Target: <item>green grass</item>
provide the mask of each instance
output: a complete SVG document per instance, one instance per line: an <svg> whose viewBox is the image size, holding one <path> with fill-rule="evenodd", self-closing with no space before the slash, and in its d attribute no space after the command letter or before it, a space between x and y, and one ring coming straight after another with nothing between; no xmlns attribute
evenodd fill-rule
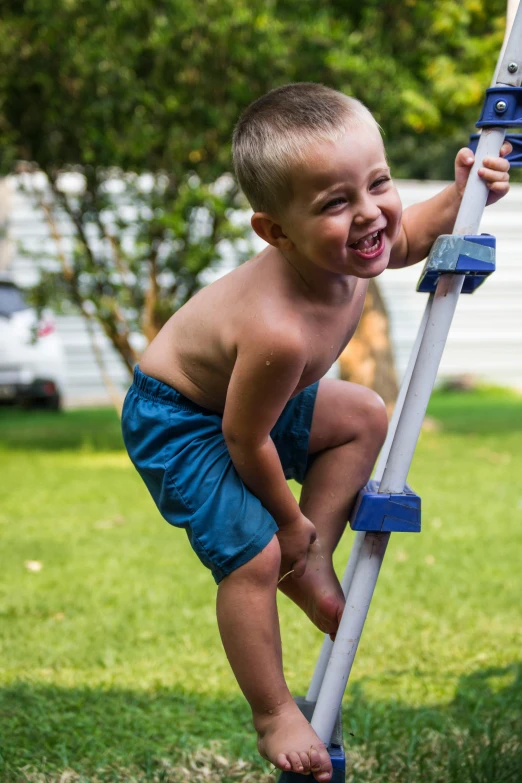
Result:
<svg viewBox="0 0 522 783"><path fill-rule="evenodd" d="M65 770L68 780L95 781L124 780L217 783L267 781L268 766L257 757L248 709L240 695L220 645L214 611L215 588L210 574L198 564L183 533L163 523L122 449L118 422L112 410L73 411L58 415L0 410L0 776L4 781L58 781ZM350 783L519 783L522 779L522 480L522 398L499 390L434 395L429 413L441 426L422 434L409 481L423 498L423 534L392 536L345 700L345 721ZM305 693L322 637L283 596L280 602L287 678L294 693ZM347 534L336 557L340 569L346 563L352 536Z"/></svg>

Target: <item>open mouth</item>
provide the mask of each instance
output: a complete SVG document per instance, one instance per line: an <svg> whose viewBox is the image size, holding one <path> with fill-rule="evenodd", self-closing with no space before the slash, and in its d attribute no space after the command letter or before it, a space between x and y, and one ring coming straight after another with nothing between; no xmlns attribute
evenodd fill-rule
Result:
<svg viewBox="0 0 522 783"><path fill-rule="evenodd" d="M384 248L384 230L379 230L367 235L349 246L353 250L359 255L364 258L374 258L380 255Z"/></svg>

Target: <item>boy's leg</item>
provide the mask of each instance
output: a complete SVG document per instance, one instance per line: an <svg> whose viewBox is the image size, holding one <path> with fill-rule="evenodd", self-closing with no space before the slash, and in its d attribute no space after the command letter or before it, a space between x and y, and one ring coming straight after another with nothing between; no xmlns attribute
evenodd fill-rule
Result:
<svg viewBox="0 0 522 783"><path fill-rule="evenodd" d="M224 578L219 584L217 598L217 613L219 628L226 653L238 682L252 709L254 724L258 734L258 745L260 753L278 768L307 775L312 771L316 780L325 782L331 779L332 767L328 752L295 704L284 680L276 596L280 565L280 549L275 535L269 545L253 559Z"/></svg>
<svg viewBox="0 0 522 783"><path fill-rule="evenodd" d="M280 586L281 590L299 605L322 631L332 634L336 632L344 604L344 597L332 564L332 554L345 528L358 492L369 478L387 432L387 416L385 407L380 397L368 388L344 381L326 378L320 382L314 409L308 453L316 455L303 484L300 503L303 514L313 522L317 530L317 542L312 546L305 575L297 580L288 576Z"/></svg>

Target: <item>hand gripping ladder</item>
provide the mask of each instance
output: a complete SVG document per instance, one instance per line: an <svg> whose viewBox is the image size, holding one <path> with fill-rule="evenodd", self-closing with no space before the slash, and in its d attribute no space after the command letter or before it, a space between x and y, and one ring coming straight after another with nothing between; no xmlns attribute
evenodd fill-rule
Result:
<svg viewBox="0 0 522 783"><path fill-rule="evenodd" d="M522 5L516 14L510 34L499 57L492 85L487 91L481 116L477 124L482 133L471 142L476 145L476 155L452 235L442 235L433 245L418 285L418 290L430 293L389 428L389 432L378 462L374 479L359 493L350 525L357 533L342 581L346 604L335 642L325 638L306 698L296 701L320 738L328 747L334 769L332 783L343 783L345 779L345 758L340 717L342 700L391 532L420 532L420 498L405 484L460 292L471 293L495 268L495 239L488 235L476 235L488 194L487 187L477 174L485 156L498 155L508 128L522 127ZM522 165L522 135L508 136L514 148L508 157L513 165ZM303 775L284 771L278 778L279 783L303 783Z"/></svg>

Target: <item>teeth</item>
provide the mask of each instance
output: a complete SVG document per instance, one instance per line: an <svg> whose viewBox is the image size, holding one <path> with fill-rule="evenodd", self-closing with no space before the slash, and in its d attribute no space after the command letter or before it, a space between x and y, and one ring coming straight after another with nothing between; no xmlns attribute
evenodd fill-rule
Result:
<svg viewBox="0 0 522 783"><path fill-rule="evenodd" d="M376 250L379 242L375 242L371 247L365 247L367 243L378 238L380 231L373 232L375 233L367 235L351 245L353 247L361 250L365 250L369 252Z"/></svg>

